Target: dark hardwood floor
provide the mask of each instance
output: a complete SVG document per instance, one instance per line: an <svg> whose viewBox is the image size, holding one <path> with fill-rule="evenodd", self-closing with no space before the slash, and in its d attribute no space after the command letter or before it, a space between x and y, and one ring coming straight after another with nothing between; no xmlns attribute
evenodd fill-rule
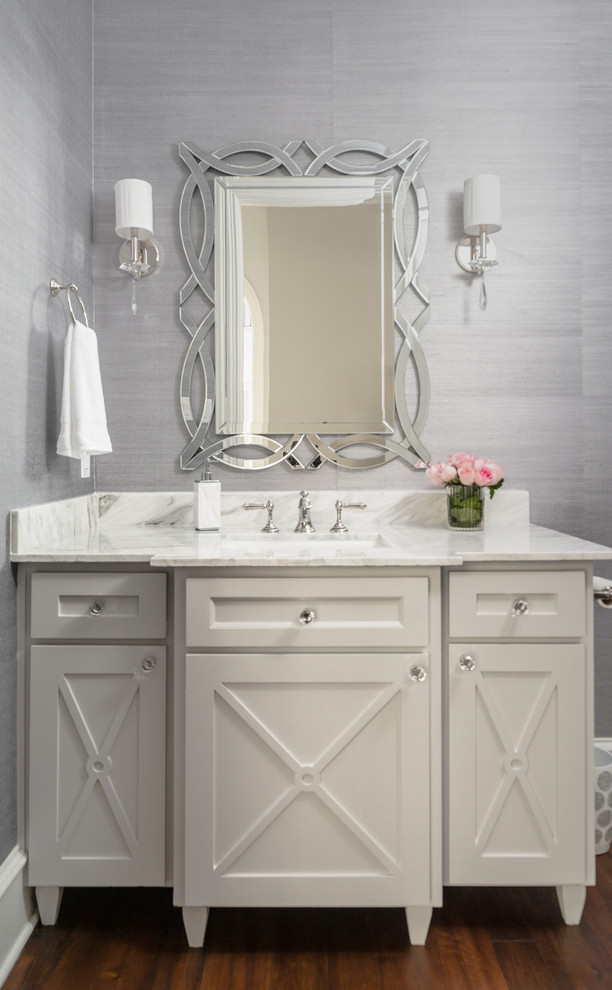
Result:
<svg viewBox="0 0 612 990"><path fill-rule="evenodd" d="M308 909L276 910L216 909L211 912L204 950L187 949L180 911L172 906L170 890L73 889L66 891L59 920L54 928L37 927L5 984L4 990L264 990L581 990L585 988L612 988L612 855L597 857L598 886L589 890L581 926L568 928L562 923L553 889L445 889L444 908L435 910L426 948L410 946L402 909Z"/></svg>

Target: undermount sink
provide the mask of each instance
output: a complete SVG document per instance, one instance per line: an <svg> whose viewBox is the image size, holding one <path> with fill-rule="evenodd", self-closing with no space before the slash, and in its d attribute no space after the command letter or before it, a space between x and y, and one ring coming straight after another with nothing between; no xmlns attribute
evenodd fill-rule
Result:
<svg viewBox="0 0 612 990"><path fill-rule="evenodd" d="M316 551L337 551L355 553L377 547L389 547L387 541L376 533L314 534L291 533L287 534L249 533L240 533L226 534L221 538L226 546L237 544L242 552L305 553Z"/></svg>

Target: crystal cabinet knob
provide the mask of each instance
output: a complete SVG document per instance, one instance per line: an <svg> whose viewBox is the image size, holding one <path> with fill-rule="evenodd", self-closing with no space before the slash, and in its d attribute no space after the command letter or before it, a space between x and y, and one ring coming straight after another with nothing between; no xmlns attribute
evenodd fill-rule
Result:
<svg viewBox="0 0 612 990"><path fill-rule="evenodd" d="M410 676L413 681L418 682L422 682L426 680L427 676L427 672L426 668L421 665L413 665L410 669Z"/></svg>
<svg viewBox="0 0 612 990"><path fill-rule="evenodd" d="M519 616L527 614L529 610L529 602L525 599L517 599L513 602L512 609L512 616Z"/></svg>
<svg viewBox="0 0 612 990"><path fill-rule="evenodd" d="M155 668L156 664L156 659L153 657L147 657L141 661L141 666L144 672L149 672Z"/></svg>
<svg viewBox="0 0 612 990"><path fill-rule="evenodd" d="M470 655L463 654L459 659L459 666L461 670L465 672L469 672L474 670L476 666L476 660Z"/></svg>
<svg viewBox="0 0 612 990"><path fill-rule="evenodd" d="M89 611L91 615L98 615L102 613L105 607L105 602L100 600L96 600L91 604Z"/></svg>
<svg viewBox="0 0 612 990"><path fill-rule="evenodd" d="M300 622L306 625L311 624L315 619L315 614L314 610L310 609L304 609L300 614L299 618Z"/></svg>

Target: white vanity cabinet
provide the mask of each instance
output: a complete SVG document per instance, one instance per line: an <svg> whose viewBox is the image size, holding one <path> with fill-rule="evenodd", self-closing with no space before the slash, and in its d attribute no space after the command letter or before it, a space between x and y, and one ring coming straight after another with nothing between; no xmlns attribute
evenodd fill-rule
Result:
<svg viewBox="0 0 612 990"><path fill-rule="evenodd" d="M35 888L43 924L55 923L64 885L163 885L165 881L165 794L166 644L166 575L128 572L36 571L29 576L30 605L27 650L28 731L27 748L28 774L27 809L28 879Z"/></svg>
<svg viewBox="0 0 612 990"><path fill-rule="evenodd" d="M19 603L22 817L30 884L35 887L43 924L56 921L63 885L173 885L174 903L181 907L189 945L202 945L210 906L403 906L412 943L424 944L433 907L442 904L442 885L555 885L566 922L579 923L587 885L594 883L592 566L579 545L568 559L551 559L550 537L533 526L530 539L543 541L542 558L456 560L449 552L409 564L291 562L255 563L199 563L204 545L198 536L193 563L167 555L149 563L21 561ZM173 661L166 694L166 656Z"/></svg>
<svg viewBox="0 0 612 990"><path fill-rule="evenodd" d="M562 912L569 923L579 922L587 883L593 883L592 763L591 720L592 661L590 651L590 586L585 569L464 569L449 574L448 605L448 792L447 883L463 885L556 885Z"/></svg>
<svg viewBox="0 0 612 990"><path fill-rule="evenodd" d="M184 763L176 777L183 778L184 845L180 842L181 884L174 883L191 945L202 944L209 906L404 906L412 942L424 943L433 904L440 904L439 577L437 570L417 570L397 576L329 575L321 576L200 577L192 573L177 579L176 608L185 629L184 735L177 749Z"/></svg>

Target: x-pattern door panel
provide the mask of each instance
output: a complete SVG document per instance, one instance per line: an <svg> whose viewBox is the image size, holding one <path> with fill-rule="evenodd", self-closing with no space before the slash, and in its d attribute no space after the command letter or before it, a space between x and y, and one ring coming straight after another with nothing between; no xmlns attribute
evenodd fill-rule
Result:
<svg viewBox="0 0 612 990"><path fill-rule="evenodd" d="M31 647L29 870L30 883L38 885L105 884L164 884L165 732L165 649L138 646L70 646L35 646Z"/></svg>
<svg viewBox="0 0 612 990"><path fill-rule="evenodd" d="M585 708L585 648L581 645L508 645L463 643L450 647L449 686L449 883L567 884L584 882L585 860Z"/></svg>
<svg viewBox="0 0 612 990"><path fill-rule="evenodd" d="M429 831L429 695L427 679L415 680L413 668L427 670L427 655L343 655L187 656L186 768L186 896L188 904L360 904L368 892L370 903L405 905L430 902Z"/></svg>

